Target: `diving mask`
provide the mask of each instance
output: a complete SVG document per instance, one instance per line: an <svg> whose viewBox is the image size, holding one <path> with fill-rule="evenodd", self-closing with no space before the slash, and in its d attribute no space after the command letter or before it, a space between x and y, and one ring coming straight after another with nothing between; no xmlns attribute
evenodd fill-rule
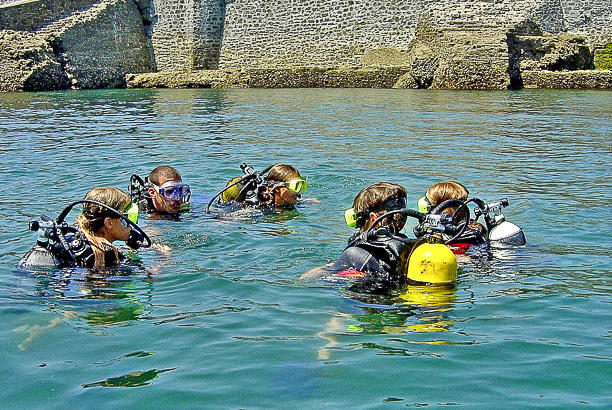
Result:
<svg viewBox="0 0 612 410"><path fill-rule="evenodd" d="M357 224L356 213L354 209L355 208L351 208L346 210L344 214L346 222L349 227L357 227Z"/></svg>
<svg viewBox="0 0 612 410"><path fill-rule="evenodd" d="M345 221L349 227L356 227L364 222L360 220L370 212L389 211L398 210L406 208L406 197L399 197L397 198L392 198L373 210L366 210L357 212L354 208L347 209L345 212Z"/></svg>
<svg viewBox="0 0 612 410"><path fill-rule="evenodd" d="M274 187L285 187L296 194L300 195L307 190L307 181L303 179L294 179L287 182L278 182L274 181Z"/></svg>
<svg viewBox="0 0 612 410"><path fill-rule="evenodd" d="M418 201L417 206L418 204L418 210L423 213L428 213L431 209L431 203L427 197L425 196L424 196L418 199Z"/></svg>
<svg viewBox="0 0 612 410"><path fill-rule="evenodd" d="M138 222L138 218L139 210L137 203L130 202L125 208L123 212L123 213L129 220L135 224L139 223Z"/></svg>
<svg viewBox="0 0 612 410"><path fill-rule="evenodd" d="M179 184L173 183L175 184L169 184L166 186L162 186L166 184L164 184L160 187L154 184L150 184L165 198L171 200L181 200L184 198L189 198L183 201L188 202L191 191L189 184L177 183ZM176 182L174 181L167 181L170 182Z"/></svg>

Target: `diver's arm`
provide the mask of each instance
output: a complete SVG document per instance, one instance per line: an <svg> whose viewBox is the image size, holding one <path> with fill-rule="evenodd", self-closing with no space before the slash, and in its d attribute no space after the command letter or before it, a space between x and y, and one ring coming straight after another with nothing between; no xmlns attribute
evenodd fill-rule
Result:
<svg viewBox="0 0 612 410"><path fill-rule="evenodd" d="M309 270L300 276L300 279L313 279L323 277L327 275L330 271L334 263L332 262L325 265L319 267L313 268Z"/></svg>
<svg viewBox="0 0 612 410"><path fill-rule="evenodd" d="M351 246L346 248L335 262L324 265L320 267L314 268L308 271L301 276L301 279L310 279L323 277L332 274L345 271L354 271L359 272L376 271L378 263L371 253L366 250L356 246Z"/></svg>

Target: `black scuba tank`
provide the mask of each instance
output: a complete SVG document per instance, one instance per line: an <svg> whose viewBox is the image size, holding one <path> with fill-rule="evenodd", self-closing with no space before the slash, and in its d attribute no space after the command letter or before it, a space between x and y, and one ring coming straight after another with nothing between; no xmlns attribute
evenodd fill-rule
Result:
<svg viewBox="0 0 612 410"><path fill-rule="evenodd" d="M47 267L51 268L58 267L62 264L59 258L52 252L44 246L37 243L21 258L17 265L18 269L19 268Z"/></svg>
<svg viewBox="0 0 612 410"><path fill-rule="evenodd" d="M78 231L65 234L64 238L65 242L52 240L46 241L39 239L36 243L17 264L18 267L29 268L39 267L60 268L72 266L88 268L95 266L95 256L92 247L83 235Z"/></svg>

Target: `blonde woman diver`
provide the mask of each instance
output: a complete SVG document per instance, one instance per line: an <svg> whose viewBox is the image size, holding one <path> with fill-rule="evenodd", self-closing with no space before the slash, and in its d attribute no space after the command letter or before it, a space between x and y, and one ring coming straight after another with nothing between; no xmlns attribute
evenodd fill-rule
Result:
<svg viewBox="0 0 612 410"><path fill-rule="evenodd" d="M138 216L138 207L130 201L128 194L114 187L96 187L89 191L82 200L73 203L63 210L55 221L43 216L43 222L34 221L30 222L30 229L40 232L37 243L22 259L18 265L24 267L39 266L100 268L114 266L123 259L123 255L113 243L121 240L134 249L151 246L150 239L137 224ZM76 227L67 224L64 219L77 204L83 204L83 212L76 217Z"/></svg>

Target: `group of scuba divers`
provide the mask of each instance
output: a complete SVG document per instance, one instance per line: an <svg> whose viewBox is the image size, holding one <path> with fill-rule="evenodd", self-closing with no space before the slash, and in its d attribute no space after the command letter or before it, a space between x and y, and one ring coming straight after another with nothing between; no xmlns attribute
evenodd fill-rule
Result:
<svg viewBox="0 0 612 410"><path fill-rule="evenodd" d="M378 182L363 188L354 199L352 207L345 211L346 224L359 230L349 238L347 246L335 262L307 271L301 278L326 277L341 278L366 291L379 293L409 285L454 284L457 276L457 254L469 253L471 248L486 249L492 244L507 246L521 246L527 242L521 228L505 219L501 210L509 204L506 199L490 203L469 196L467 188L454 180L433 184L418 202L417 209L407 208L407 190L396 183ZM132 175L126 192L114 187L97 187L89 191L84 198L69 205L54 219L41 215L41 221L30 221L29 229L38 232L37 242L17 264L23 268L104 268L117 266L126 256L113 242L122 241L133 250L151 247L152 241L138 225L138 215L142 213L172 218L190 210L191 189L175 168L164 165L154 169L144 180L137 175ZM280 209L292 209L306 192L308 184L295 167L278 163L259 172L243 163L240 167L242 175L231 179L207 204L206 213L212 205L242 208ZM409 216L419 221L413 230L414 239L402 233ZM82 212L73 225L64 220L76 205L82 205Z"/></svg>

